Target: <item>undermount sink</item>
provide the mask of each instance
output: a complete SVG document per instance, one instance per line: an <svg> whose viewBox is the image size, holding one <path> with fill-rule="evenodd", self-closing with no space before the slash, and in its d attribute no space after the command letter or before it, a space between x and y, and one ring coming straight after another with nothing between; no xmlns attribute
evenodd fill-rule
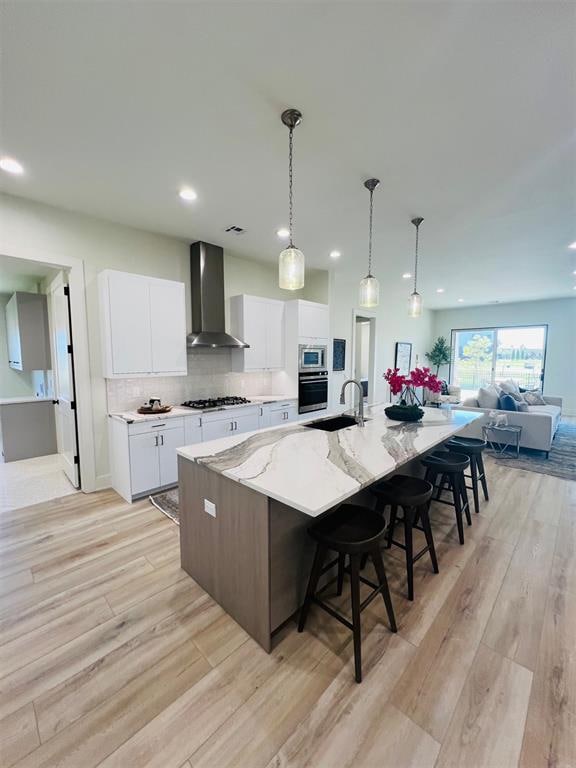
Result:
<svg viewBox="0 0 576 768"><path fill-rule="evenodd" d="M332 432L336 431L357 425L356 418L349 416L339 416L304 424L303 426L314 429ZM368 419L364 419L364 422L369 421Z"/></svg>

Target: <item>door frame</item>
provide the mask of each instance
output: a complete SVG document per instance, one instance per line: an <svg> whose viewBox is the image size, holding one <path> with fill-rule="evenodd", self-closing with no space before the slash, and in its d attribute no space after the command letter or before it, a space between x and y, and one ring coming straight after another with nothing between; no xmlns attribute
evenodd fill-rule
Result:
<svg viewBox="0 0 576 768"><path fill-rule="evenodd" d="M353 377L355 368L356 350L356 324L357 318L367 318L370 322L370 338L369 361L368 388L368 400L367 404L373 404L376 393L376 327L377 317L375 312L371 310L352 309L352 324L350 366L350 376Z"/></svg>
<svg viewBox="0 0 576 768"><path fill-rule="evenodd" d="M78 436L78 449L82 464L82 476L81 491L89 493L100 489L97 482L93 418L93 409L89 352L89 336L87 319L85 265L81 259L60 254L56 254L36 248L7 243L0 246L0 253L17 259L35 262L54 269L68 271L68 276L72 342L75 354L75 372Z"/></svg>
<svg viewBox="0 0 576 768"><path fill-rule="evenodd" d="M548 323L529 323L523 324L502 325L462 328L455 328L451 329L451 339L450 343L451 357L449 365L449 383L453 383L454 350L455 340L455 334L459 332L482 331L495 331L496 344L494 346L493 351L491 373L491 384L494 384L494 379L495 365L497 358L497 334L498 330L502 330L528 328L544 328L544 351L542 363L542 370L540 378L541 387L541 391L544 392L544 386L546 366L548 335L549 327Z"/></svg>

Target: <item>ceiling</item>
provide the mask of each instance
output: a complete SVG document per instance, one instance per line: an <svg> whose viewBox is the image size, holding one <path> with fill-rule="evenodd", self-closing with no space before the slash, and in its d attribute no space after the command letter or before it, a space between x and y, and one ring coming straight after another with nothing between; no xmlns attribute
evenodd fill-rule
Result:
<svg viewBox="0 0 576 768"><path fill-rule="evenodd" d="M305 118L295 132L295 240L312 267L340 269L356 281L366 272L368 196L362 182L371 175L382 179L375 195L374 273L383 281L409 292L401 273L412 270L414 231L409 219L422 215L420 291L428 307L460 306L458 297L471 304L574 295L576 251L566 248L576 237L576 102L575 5L570 2L307 2L67 3L2 2L3 100L0 152L16 157L27 168L25 176L0 180L7 192L154 231L218 243L241 256L274 261L281 247L274 231L287 223L287 133L279 113L289 105L301 109ZM176 195L181 184L189 184L199 193L196 202L184 205ZM223 232L229 224L246 228L240 237ZM327 256L334 247L343 253L338 263Z"/></svg>
<svg viewBox="0 0 576 768"><path fill-rule="evenodd" d="M0 254L0 293L12 293L15 291L35 291L37 284L47 277L57 274L57 270L40 263L12 257Z"/></svg>

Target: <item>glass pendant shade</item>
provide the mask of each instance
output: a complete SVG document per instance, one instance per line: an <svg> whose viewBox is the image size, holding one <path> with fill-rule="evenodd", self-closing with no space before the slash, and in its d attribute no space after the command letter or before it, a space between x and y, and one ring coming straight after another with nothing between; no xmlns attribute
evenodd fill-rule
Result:
<svg viewBox="0 0 576 768"><path fill-rule="evenodd" d="M304 287L305 279L305 258L303 253L296 247L290 246L281 252L279 258L279 288L287 290L297 290Z"/></svg>
<svg viewBox="0 0 576 768"><path fill-rule="evenodd" d="M373 308L378 306L379 302L379 281L373 276L369 274L361 280L359 292L359 306L365 308Z"/></svg>
<svg viewBox="0 0 576 768"><path fill-rule="evenodd" d="M422 313L422 298L418 292L414 291L411 295L409 299L409 317L416 318L420 317Z"/></svg>

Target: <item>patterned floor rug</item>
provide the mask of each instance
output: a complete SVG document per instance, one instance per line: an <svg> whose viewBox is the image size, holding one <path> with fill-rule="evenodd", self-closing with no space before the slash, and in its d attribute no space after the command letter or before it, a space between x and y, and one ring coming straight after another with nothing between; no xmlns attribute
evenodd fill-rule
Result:
<svg viewBox="0 0 576 768"><path fill-rule="evenodd" d="M518 459L513 455L495 456L497 463L511 467L551 475L562 478L576 481L576 423L562 422L559 426L548 457L542 452L522 448Z"/></svg>
<svg viewBox="0 0 576 768"><path fill-rule="evenodd" d="M154 495L148 497L151 503L174 522L179 525L179 490L177 488Z"/></svg>

